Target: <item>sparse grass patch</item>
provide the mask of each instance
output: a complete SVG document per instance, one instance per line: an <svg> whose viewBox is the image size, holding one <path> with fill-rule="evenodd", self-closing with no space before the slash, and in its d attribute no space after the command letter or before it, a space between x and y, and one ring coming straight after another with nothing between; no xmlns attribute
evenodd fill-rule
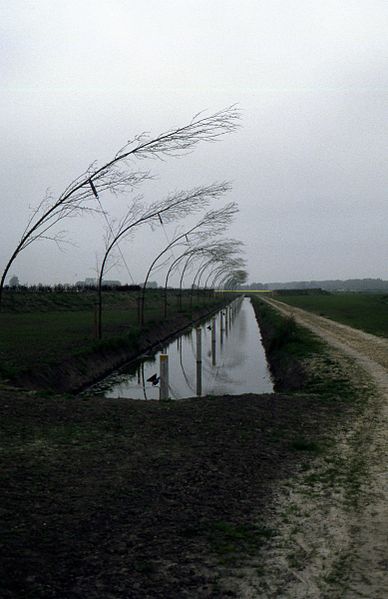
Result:
<svg viewBox="0 0 388 599"><path fill-rule="evenodd" d="M301 451L310 452L315 454L319 454L323 452L323 449L321 445L314 441L308 440L301 438L299 438L294 440L291 444L292 449L297 451Z"/></svg>
<svg viewBox="0 0 388 599"><path fill-rule="evenodd" d="M243 556L257 555L262 548L275 534L274 530L268 527L259 525L236 524L224 521L214 521L209 523L208 528L204 532L212 552L216 554L225 563L237 560Z"/></svg>

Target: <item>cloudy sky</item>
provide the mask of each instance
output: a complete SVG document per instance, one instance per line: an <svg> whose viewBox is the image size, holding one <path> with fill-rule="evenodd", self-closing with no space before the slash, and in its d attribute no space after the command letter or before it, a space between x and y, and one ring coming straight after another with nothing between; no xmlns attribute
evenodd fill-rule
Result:
<svg viewBox="0 0 388 599"><path fill-rule="evenodd" d="M103 165L129 138L145 130L155 135L172 127L186 124L194 114L205 109L209 114L237 102L242 112L241 128L218 143L199 146L194 153L178 160L155 161L150 165L156 178L142 188L146 202L164 197L167 192L229 179L233 187L223 201L235 200L241 210L228 234L245 242L250 281L276 281L363 277L388 277L387 124L388 1L384 0L71 0L0 0L1 153L0 198L2 221L0 251L0 269L4 267L18 241L31 212L49 188L54 195L59 193L94 160ZM18 257L11 270L23 282L71 282L93 276L104 247L104 220L90 216L66 222L70 244L63 253L47 240L34 244ZM122 247L133 279L140 282L153 256L174 233L173 226L161 232L145 228ZM102 201L112 219L121 217L132 197L104 195ZM108 276L129 281L128 271L115 266Z"/></svg>

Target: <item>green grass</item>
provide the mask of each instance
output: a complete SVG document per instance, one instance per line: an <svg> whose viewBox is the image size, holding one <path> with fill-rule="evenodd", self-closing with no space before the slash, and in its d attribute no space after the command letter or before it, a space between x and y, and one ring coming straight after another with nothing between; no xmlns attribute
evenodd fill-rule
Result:
<svg viewBox="0 0 388 599"><path fill-rule="evenodd" d="M291 318L283 316L274 308L263 302L259 299L253 298L253 305L257 315L262 329L270 332L269 338L264 339L267 356L270 363L275 359L281 366L283 372L295 370L303 373L297 379L297 384L287 389L296 392L300 391L317 396L321 402L334 403L338 399L347 404L356 404L362 399L362 395L349 378L348 373L342 371L324 343L310 331L300 326ZM275 374L275 385L277 383Z"/></svg>
<svg viewBox="0 0 388 599"><path fill-rule="evenodd" d="M92 291L86 291L81 293L73 292L38 292L18 291L6 290L3 297L2 312L14 312L18 313L33 312L67 311L71 310L78 311L92 311L97 301L97 293ZM127 307L129 303L136 304L136 300L137 292L104 291L103 296L104 302L108 305L118 307Z"/></svg>
<svg viewBox="0 0 388 599"><path fill-rule="evenodd" d="M339 293L331 295L320 295L280 296L276 299L293 306L298 307L365 331L379 336L388 337L388 294Z"/></svg>
<svg viewBox="0 0 388 599"><path fill-rule="evenodd" d="M264 303L256 297L252 297L253 306L259 317L261 325L268 326L271 331L270 339L268 345L269 352L280 352L285 355L292 356L301 359L307 357L314 353L318 353L322 351L323 345L318 338L306 329L298 326L292 318L282 316L278 311Z"/></svg>
<svg viewBox="0 0 388 599"><path fill-rule="evenodd" d="M135 348L140 331L138 322L137 293L119 292L103 292L103 340L99 342L96 338L95 313L96 293L10 293L5 295L6 300L0 315L0 377L9 379L26 370L49 364L57 364L70 357L78 356L100 348L110 349L125 344ZM164 320L164 305L163 294L159 291L148 290L146 295L145 312L145 331ZM194 298L192 305L189 296L184 296L182 308L187 315L205 304L205 298ZM168 316L173 316L177 313L176 298L170 295ZM219 302L220 298L206 298L207 305Z"/></svg>

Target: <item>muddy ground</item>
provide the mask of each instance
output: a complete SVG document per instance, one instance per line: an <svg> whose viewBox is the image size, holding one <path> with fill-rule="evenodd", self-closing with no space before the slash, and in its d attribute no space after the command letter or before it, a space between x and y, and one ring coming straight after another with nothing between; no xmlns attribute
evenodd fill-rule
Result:
<svg viewBox="0 0 388 599"><path fill-rule="evenodd" d="M1 394L2 529L0 538L2 598L43 598L194 597L240 596L234 573L253 559L259 573L262 552L278 531L271 527L271 513L277 481L288 477L314 457L299 440L327 434L328 427L339 425L328 408L309 397L280 395L225 397L167 403L54 397L44 398L3 390Z"/></svg>

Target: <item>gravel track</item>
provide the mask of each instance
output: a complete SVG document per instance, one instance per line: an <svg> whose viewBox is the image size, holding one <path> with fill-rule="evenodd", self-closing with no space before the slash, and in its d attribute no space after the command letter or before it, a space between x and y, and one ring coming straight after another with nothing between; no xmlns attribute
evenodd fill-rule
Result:
<svg viewBox="0 0 388 599"><path fill-rule="evenodd" d="M354 361L354 369L358 370L360 366L368 375L378 390L380 400L376 405L376 412L373 416L374 423L373 434L368 452L369 476L370 486L368 492L368 501L362 514L354 514L347 527L356 532L353 543L355 555L350 593L345 597L366 597L370 599L382 599L388 596L388 436L388 340L328 319L272 299L266 301L284 315L293 317L297 323L307 328Z"/></svg>

